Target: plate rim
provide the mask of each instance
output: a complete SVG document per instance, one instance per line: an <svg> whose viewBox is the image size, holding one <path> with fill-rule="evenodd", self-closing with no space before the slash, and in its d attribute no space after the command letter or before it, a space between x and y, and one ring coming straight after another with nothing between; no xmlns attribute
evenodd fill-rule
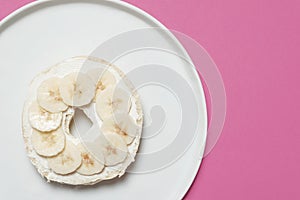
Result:
<svg viewBox="0 0 300 200"><path fill-rule="evenodd" d="M196 68L186 50L183 46L167 27L153 16L149 14L145 11L138 7L122 0L98 0L98 2L104 1L111 4L115 4L119 6L122 6L143 16L158 26L158 28L162 28L171 38L178 46L189 60L191 63L194 70L194 75L196 75L198 84L200 87L201 93L200 95L204 109L204 122L205 129L204 134L204 141L200 141L204 143L203 148L200 149L199 154L200 158L198 158L193 171L190 177L185 179L187 183L183 184L181 192L179 191L176 192L176 198L183 199L186 195L191 187L193 183L196 179L196 177L201 165L204 153L205 146L207 139L207 126L208 128L206 97L205 98L204 88ZM26 12L29 8L37 7L45 3L49 2L69 3L76 2L89 3L82 0L70 0L67 2L63 2L59 0L37 0L32 2L28 3L21 7L15 10L9 14L0 21L0 28L11 21L18 15L23 12ZM4 27L4 29L8 27Z"/></svg>

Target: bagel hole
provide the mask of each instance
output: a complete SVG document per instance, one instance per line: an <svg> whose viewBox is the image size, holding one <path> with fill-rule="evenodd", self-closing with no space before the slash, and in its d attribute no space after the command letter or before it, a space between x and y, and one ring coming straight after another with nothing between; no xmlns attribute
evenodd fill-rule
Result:
<svg viewBox="0 0 300 200"><path fill-rule="evenodd" d="M82 138L84 135L93 125L92 121L88 118L86 114L80 109L76 109L72 120L70 126L70 132L73 136L78 138Z"/></svg>

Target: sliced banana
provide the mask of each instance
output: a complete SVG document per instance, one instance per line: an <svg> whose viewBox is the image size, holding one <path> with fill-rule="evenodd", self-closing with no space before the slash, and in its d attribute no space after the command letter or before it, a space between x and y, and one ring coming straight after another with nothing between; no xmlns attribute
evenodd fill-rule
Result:
<svg viewBox="0 0 300 200"><path fill-rule="evenodd" d="M59 88L64 103L70 106L81 106L86 105L90 103L94 97L95 93L95 85L90 78L90 77L85 74L78 72L79 73L74 72L67 75L63 78L61 84Z"/></svg>
<svg viewBox="0 0 300 200"><path fill-rule="evenodd" d="M104 90L109 86L114 86L116 83L116 79L112 73L106 69L102 68L96 68L91 70L90 69L87 73L92 79L93 82L96 86L96 94Z"/></svg>
<svg viewBox="0 0 300 200"><path fill-rule="evenodd" d="M64 150L58 155L54 157L47 158L49 167L56 173L62 175L69 174L77 170L80 166L82 162L82 160L81 153L71 141L66 141L66 145Z"/></svg>
<svg viewBox="0 0 300 200"><path fill-rule="evenodd" d="M37 92L37 100L39 105L46 110L50 112L55 113L63 111L65 111L68 107L62 100L59 89L59 86L61 82L61 79L57 77L52 77L42 82L40 86L38 87Z"/></svg>
<svg viewBox="0 0 300 200"><path fill-rule="evenodd" d="M122 163L126 158L128 154L128 151L127 146L123 139L117 134L113 133L109 133L104 135L107 141L102 150L103 156L104 154L105 164L108 166L113 166L117 164Z"/></svg>
<svg viewBox="0 0 300 200"><path fill-rule="evenodd" d="M87 142L87 148L92 152L95 157L100 158L99 156L99 152L103 153L104 158L104 162L106 166L113 166L123 162L126 158L128 154L128 151L127 146L125 142L122 138L122 137L115 133L109 133L105 134L101 134L92 142Z"/></svg>
<svg viewBox="0 0 300 200"><path fill-rule="evenodd" d="M47 157L54 156L60 153L64 149L65 145L65 136L61 128L57 130L47 133L43 133L37 130L33 130L32 137L31 135L31 140L33 147L37 154Z"/></svg>
<svg viewBox="0 0 300 200"><path fill-rule="evenodd" d="M40 107L36 101L34 101L29 108L29 113L28 113L30 125L34 128L40 131L44 132L48 132L54 130L55 130L61 125L62 117L62 112L55 113L51 113Z"/></svg>
<svg viewBox="0 0 300 200"><path fill-rule="evenodd" d="M77 172L83 175L91 175L100 173L104 168L104 157L102 153L100 151L96 158L84 147L80 144L76 146L78 147L78 148L81 152L82 161L82 165L77 169ZM100 156L102 157L99 157Z"/></svg>
<svg viewBox="0 0 300 200"><path fill-rule="evenodd" d="M96 97L96 111L99 117L103 120L108 118L112 116L113 114L121 112L128 113L131 107L130 94L124 90L120 88L117 88L110 86L103 91L98 93Z"/></svg>
<svg viewBox="0 0 300 200"><path fill-rule="evenodd" d="M111 117L104 120L102 125L101 127L101 131L104 133L116 133L120 135L127 144L131 144L134 139L138 133L139 129L139 128L132 117L127 113L118 113L118 114L111 116Z"/></svg>

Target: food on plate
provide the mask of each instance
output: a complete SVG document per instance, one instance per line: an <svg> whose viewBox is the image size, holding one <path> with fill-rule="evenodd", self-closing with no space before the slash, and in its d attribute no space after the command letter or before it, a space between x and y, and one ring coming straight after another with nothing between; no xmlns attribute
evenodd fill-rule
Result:
<svg viewBox="0 0 300 200"><path fill-rule="evenodd" d="M92 57L76 57L59 63L36 76L31 83L29 89L29 94L24 105L23 114L23 135L27 152L31 161L41 175L50 181L73 185L90 185L124 175L129 165L133 162L139 147L142 131L143 115L139 97L134 87L119 68L101 59ZM78 125L74 118L76 111L82 111L92 123L88 130L78 135L74 134L72 128Z"/></svg>

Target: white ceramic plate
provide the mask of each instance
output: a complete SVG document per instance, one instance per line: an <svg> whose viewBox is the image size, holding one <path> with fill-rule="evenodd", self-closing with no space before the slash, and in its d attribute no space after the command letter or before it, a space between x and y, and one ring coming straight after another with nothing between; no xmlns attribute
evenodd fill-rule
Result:
<svg viewBox="0 0 300 200"><path fill-rule="evenodd" d="M141 28L157 27L166 28L149 15L137 8L121 1L100 1L94 0L80 1L75 0L63 1L39 1L29 4L13 13L0 22L0 81L1 101L0 108L1 132L0 149L2 154L0 161L1 165L0 176L2 180L0 184L1 197L8 199L62 199L66 200L87 199L144 199L182 199L192 183L200 166L205 144L207 123L205 101L202 87L194 67L165 52L148 49L141 51L136 51L118 59L114 63L128 73L140 65L158 62L163 65L172 66L174 70L183 77L195 92L195 97L199 105L199 122L194 140L182 155L171 163L159 169L145 173L129 173L120 179L102 183L89 187L78 187L64 186L57 184L49 184L41 178L29 161L25 152L21 131L21 118L23 103L26 97L28 84L35 75L46 68L64 59L80 55L89 55L103 42L121 33ZM162 105L167 119L161 130L154 136L146 138L141 145L140 153L150 153L164 148L174 140L180 124L181 108L176 97L159 85L153 85L148 87L141 87L139 91L142 100L145 113L145 124L151 124L150 110L157 105ZM155 41L167 45L172 52L182 51L181 47L175 39L169 35L160 35L156 33ZM142 159L136 161L134 168L141 172L145 164Z"/></svg>

